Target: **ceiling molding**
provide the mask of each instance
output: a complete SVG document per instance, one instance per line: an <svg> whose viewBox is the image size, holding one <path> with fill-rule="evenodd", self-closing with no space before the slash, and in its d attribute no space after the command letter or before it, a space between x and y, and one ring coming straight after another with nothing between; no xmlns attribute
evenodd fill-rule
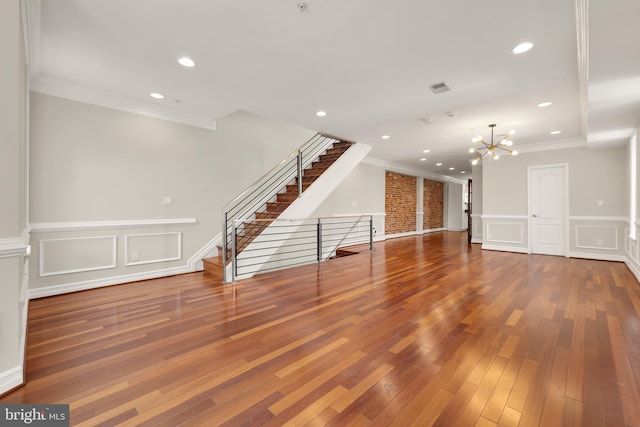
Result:
<svg viewBox="0 0 640 427"><path fill-rule="evenodd" d="M548 151L574 148L587 147L587 143L586 138L573 138L575 139L570 139L547 141L542 141L533 145L518 146L518 152L521 154L535 152Z"/></svg>
<svg viewBox="0 0 640 427"><path fill-rule="evenodd" d="M445 175L421 170L405 165L399 163L391 162L378 158L367 156L361 161L364 163L380 167L391 171L418 177L433 179L435 180L462 184L466 183L467 179L466 177L462 179L458 179Z"/></svg>
<svg viewBox="0 0 640 427"><path fill-rule="evenodd" d="M588 133L588 93L589 71L589 40L588 33L589 11L589 5L588 0L575 0L575 14L576 24L578 71L578 78L580 99L579 99L581 118L582 132L582 136L586 137Z"/></svg>
<svg viewBox="0 0 640 427"><path fill-rule="evenodd" d="M85 103L169 121L211 130L216 130L216 119L186 112L181 112L151 103L142 101L100 89L80 85L40 76L31 80L31 90L37 92Z"/></svg>
<svg viewBox="0 0 640 427"><path fill-rule="evenodd" d="M22 18L22 22L24 34L26 55L26 60L29 65L30 78L33 78L40 74L40 59L41 25L41 0L21 0Z"/></svg>

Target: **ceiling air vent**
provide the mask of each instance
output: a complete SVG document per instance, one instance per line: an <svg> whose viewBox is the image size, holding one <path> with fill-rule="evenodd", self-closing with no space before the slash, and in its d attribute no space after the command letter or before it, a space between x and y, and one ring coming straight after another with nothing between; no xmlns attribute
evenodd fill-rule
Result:
<svg viewBox="0 0 640 427"><path fill-rule="evenodd" d="M441 83L437 83L430 86L431 90L436 94L439 94L445 92L450 91L450 89L446 84L445 82L439 82Z"/></svg>

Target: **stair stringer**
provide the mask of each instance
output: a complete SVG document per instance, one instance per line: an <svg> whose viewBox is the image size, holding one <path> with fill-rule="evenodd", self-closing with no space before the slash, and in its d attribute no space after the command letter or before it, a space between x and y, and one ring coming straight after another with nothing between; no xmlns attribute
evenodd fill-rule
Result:
<svg viewBox="0 0 640 427"><path fill-rule="evenodd" d="M275 227L269 226L257 237L238 256L238 261L250 256L255 267L255 272L236 275L237 280L253 277L272 256L276 254L280 247L297 229L302 221L292 221L308 218L366 156L372 147L362 143L355 143L350 147L290 205L281 213L278 219L291 219L291 226L286 228L278 227L277 234L283 238L274 245L273 242L265 243L268 239L269 235L275 233ZM227 267L227 277L231 277L231 263Z"/></svg>

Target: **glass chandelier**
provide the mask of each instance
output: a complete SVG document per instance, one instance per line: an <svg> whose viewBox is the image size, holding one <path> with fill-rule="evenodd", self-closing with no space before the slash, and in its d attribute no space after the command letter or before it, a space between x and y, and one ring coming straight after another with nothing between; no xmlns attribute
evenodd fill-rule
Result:
<svg viewBox="0 0 640 427"><path fill-rule="evenodd" d="M478 157L472 160L472 165L477 165L483 157L488 154L495 160L499 159L499 154L501 150L515 156L518 154L517 150L513 150L505 147L510 147L513 145L513 141L509 138L516 133L514 130L510 130L506 135L498 135L498 142L494 143L494 129L497 124L490 124L489 127L491 130L491 138L490 143L487 143L482 136L479 136L472 138L472 142L482 144L482 147L469 149L469 153L477 153Z"/></svg>

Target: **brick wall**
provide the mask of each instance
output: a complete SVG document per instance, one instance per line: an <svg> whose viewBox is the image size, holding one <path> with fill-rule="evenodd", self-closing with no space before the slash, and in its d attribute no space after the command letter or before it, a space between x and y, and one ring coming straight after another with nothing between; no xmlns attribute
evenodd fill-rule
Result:
<svg viewBox="0 0 640 427"><path fill-rule="evenodd" d="M440 228L444 227L444 183L439 181L424 179L423 194L423 210L424 214L423 219L423 230Z"/></svg>
<svg viewBox="0 0 640 427"><path fill-rule="evenodd" d="M417 178L386 171L385 180L385 234L392 234L416 231L417 183Z"/></svg>

